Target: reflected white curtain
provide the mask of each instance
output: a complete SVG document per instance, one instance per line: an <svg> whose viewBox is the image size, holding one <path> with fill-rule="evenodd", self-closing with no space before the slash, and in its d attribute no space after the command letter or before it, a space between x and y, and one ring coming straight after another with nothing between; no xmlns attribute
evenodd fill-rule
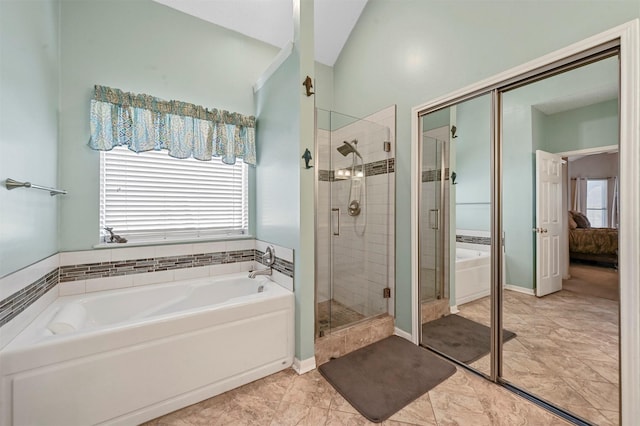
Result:
<svg viewBox="0 0 640 426"><path fill-rule="evenodd" d="M612 228L618 228L618 213L619 209L618 205L619 199L618 191L619 193L618 182L618 177L610 177L609 180L609 186L613 188L611 192L611 196L609 222L610 222L609 226Z"/></svg>
<svg viewBox="0 0 640 426"><path fill-rule="evenodd" d="M572 210L586 214L587 193L586 195L587 187L587 178L580 178L582 177L573 179L573 185Z"/></svg>

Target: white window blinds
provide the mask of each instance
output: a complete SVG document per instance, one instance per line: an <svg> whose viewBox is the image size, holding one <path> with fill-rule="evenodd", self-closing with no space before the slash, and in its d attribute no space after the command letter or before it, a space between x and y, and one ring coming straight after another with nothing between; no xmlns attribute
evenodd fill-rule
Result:
<svg viewBox="0 0 640 426"><path fill-rule="evenodd" d="M212 237L219 235L231 235L246 234L248 230L248 177L247 165L239 160L233 165L223 164L218 157L208 161L200 161L192 158L178 159L169 156L166 151L149 151L137 154L123 147L117 147L110 151L101 151L100 184L100 224L101 236L106 234L105 227L112 227L114 233L127 238L129 242L141 241L174 240Z"/></svg>

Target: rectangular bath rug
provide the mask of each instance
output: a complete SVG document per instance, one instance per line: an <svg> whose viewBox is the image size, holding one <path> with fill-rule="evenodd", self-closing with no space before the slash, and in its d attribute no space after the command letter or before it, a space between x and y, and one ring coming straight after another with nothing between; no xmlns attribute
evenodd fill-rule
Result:
<svg viewBox="0 0 640 426"><path fill-rule="evenodd" d="M469 364L477 360L490 353L491 339L490 328L484 325L458 315L452 314L424 324L422 326L422 344L426 346L434 349L463 363ZM503 330L503 343L515 337L517 334L507 330Z"/></svg>
<svg viewBox="0 0 640 426"><path fill-rule="evenodd" d="M365 417L372 422L380 423L452 375L457 370L454 366L425 349L397 336L392 336L339 358L333 359L319 367L320 372L345 399Z"/></svg>

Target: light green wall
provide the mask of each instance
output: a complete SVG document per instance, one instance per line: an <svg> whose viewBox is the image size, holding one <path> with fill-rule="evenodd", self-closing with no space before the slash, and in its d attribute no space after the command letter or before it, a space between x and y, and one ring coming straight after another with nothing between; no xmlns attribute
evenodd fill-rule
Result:
<svg viewBox="0 0 640 426"><path fill-rule="evenodd" d="M506 284L519 286L530 289L534 288L535 243L534 234L531 230L535 225L534 212L534 151L532 139L532 113L531 103L526 94L516 91L504 93L503 100L503 180L503 223L505 247L505 254Z"/></svg>
<svg viewBox="0 0 640 426"><path fill-rule="evenodd" d="M539 148L550 152L563 152L618 144L619 136L618 121L618 100L614 99L588 106L545 116L542 120L542 130L544 137Z"/></svg>
<svg viewBox="0 0 640 426"><path fill-rule="evenodd" d="M452 139L456 154L456 166L454 170L457 174L456 183L456 229L490 231L490 216L491 184L490 180L491 100L490 95L485 95L462 103L457 106L457 138Z"/></svg>
<svg viewBox="0 0 640 426"><path fill-rule="evenodd" d="M100 84L138 93L145 93L165 99L174 99L251 115L255 113L252 86L279 51L274 47L193 17L148 0L126 2L114 0L93 1L63 1L61 7L61 50L60 179L60 185L69 191L69 195L60 201L60 247L62 251L89 249L98 242L98 195L99 153L86 147L89 136L89 103L93 85Z"/></svg>
<svg viewBox="0 0 640 426"><path fill-rule="evenodd" d="M315 61L315 85L314 90L315 94L314 98L316 107L322 109L329 111L333 109L333 67L328 66Z"/></svg>
<svg viewBox="0 0 640 426"><path fill-rule="evenodd" d="M422 130L427 131L450 125L450 108L444 108L425 115L423 118Z"/></svg>
<svg viewBox="0 0 640 426"><path fill-rule="evenodd" d="M602 85L616 85L618 78L618 61L614 57L533 83L505 93L503 99L503 213L503 223L505 235L506 263L506 280L507 284L533 289L536 281L535 272L535 235L531 231L535 224L535 151L542 143L546 149L555 152L579 148L575 141L583 139L570 134L573 130L585 134L577 128L587 123L590 129L600 135L607 132L606 128L601 130L594 129L598 123L611 121L611 111L605 108L605 117L597 118L596 114L603 112L601 108L589 108L589 114L563 112L564 116L571 114L574 118L567 123L551 129L545 124L549 118L538 110L538 107L580 94L591 93ZM559 141L563 137L569 138L568 142ZM553 134L559 130L558 136Z"/></svg>
<svg viewBox="0 0 640 426"><path fill-rule="evenodd" d="M315 198L315 178L314 169L304 169L302 157L306 148L314 152L315 136L315 130L314 109L315 95L307 97L302 87L298 85L298 91L300 110L300 129L298 149L298 166L300 170L300 242L295 264L296 302L296 327L298 334L296 340L296 357L300 360L313 359L315 352L314 342L315 322L315 215L316 211ZM299 84L306 75L314 78L314 41L314 0L294 0L294 11L298 10L299 16L294 13L294 48L300 56L300 75Z"/></svg>
<svg viewBox="0 0 640 426"><path fill-rule="evenodd" d="M295 50L267 81L256 94L257 120L258 118L256 138L259 142L257 150L256 187L256 207L258 214L256 220L256 235L258 239L299 250L299 208L300 204L299 193L300 170L298 164L298 147L300 112L297 87L300 74L299 57Z"/></svg>
<svg viewBox="0 0 640 426"><path fill-rule="evenodd" d="M396 323L402 330L411 331L410 236L410 168L411 108L485 78L640 16L637 0L576 2L546 1L481 1L369 0L334 67L334 109L355 116L362 116L391 104L397 104L396 183Z"/></svg>
<svg viewBox="0 0 640 426"><path fill-rule="evenodd" d="M256 139L261 142L258 146L258 166L256 170L256 198L257 204L256 235L258 239L294 249L295 266L294 273L296 343L295 354L297 359L305 360L314 356L314 308L315 292L314 279L315 222L314 169L303 169L302 156L306 148L314 153L314 97L305 97L301 83L308 74L313 79L314 71L320 68L313 60L313 1L303 0L294 9L294 27L295 41L292 53L255 95L258 123ZM330 83L330 69L322 69L324 78L317 80L317 88ZM331 102L328 96L325 102Z"/></svg>
<svg viewBox="0 0 640 426"><path fill-rule="evenodd" d="M56 0L30 1L14 1L2 0L0 7L0 181L8 178L53 187L58 187L57 170L58 128L57 117L59 94L58 88L59 4ZM45 191L21 188L9 191L0 186L0 277L10 273L55 253L58 247L57 205L60 197L52 197Z"/></svg>

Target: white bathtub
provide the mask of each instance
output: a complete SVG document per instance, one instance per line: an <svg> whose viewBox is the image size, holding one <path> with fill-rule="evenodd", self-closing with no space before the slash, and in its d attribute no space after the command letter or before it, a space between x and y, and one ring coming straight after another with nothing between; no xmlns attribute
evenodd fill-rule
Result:
<svg viewBox="0 0 640 426"><path fill-rule="evenodd" d="M294 295L262 275L250 280L246 273L236 274L97 293L60 297L34 320L29 326L0 352L1 379L0 390L0 424L5 425L46 425L137 424L292 366L294 345ZM69 304L86 312L84 320L77 322L77 330L55 335L47 328L60 310Z"/></svg>
<svg viewBox="0 0 640 426"><path fill-rule="evenodd" d="M462 248L460 243L456 248L455 287L455 305L459 306L472 301L490 295L491 273L490 258L490 246L474 248L472 244L465 244Z"/></svg>

